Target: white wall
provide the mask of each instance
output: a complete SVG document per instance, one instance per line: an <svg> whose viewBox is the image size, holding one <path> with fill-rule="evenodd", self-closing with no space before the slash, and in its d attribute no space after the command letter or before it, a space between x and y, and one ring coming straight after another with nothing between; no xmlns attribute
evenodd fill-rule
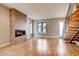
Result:
<svg viewBox="0 0 79 59"><path fill-rule="evenodd" d="M26 30L26 19L22 19L24 18L21 16L17 18L20 18L14 21L16 22L15 25L15 29L24 30Z"/></svg>
<svg viewBox="0 0 79 59"><path fill-rule="evenodd" d="M31 19L27 17L26 28L26 35L28 40L31 36L30 31L30 23L32 19Z"/></svg>
<svg viewBox="0 0 79 59"><path fill-rule="evenodd" d="M38 20L34 20L34 35L35 37L46 36L56 37L60 37L59 28L60 30L59 26L59 22L64 22L65 19L63 18L57 18L53 19L48 19ZM42 34L37 32L37 23L39 22L46 22L47 26L47 30L46 28L47 32L48 33Z"/></svg>

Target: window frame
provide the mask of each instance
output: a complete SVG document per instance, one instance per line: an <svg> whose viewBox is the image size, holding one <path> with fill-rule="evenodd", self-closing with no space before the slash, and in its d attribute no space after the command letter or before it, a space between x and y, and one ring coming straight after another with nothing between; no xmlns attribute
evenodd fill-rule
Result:
<svg viewBox="0 0 79 59"><path fill-rule="evenodd" d="M39 22L38 21L37 26L37 31L38 33L46 33L47 31L46 27L47 29L47 24L45 29L46 31L45 32L43 31L44 29L44 25L43 24L45 23L46 25L46 22ZM41 24L41 28L40 29L42 31L39 32L39 23Z"/></svg>

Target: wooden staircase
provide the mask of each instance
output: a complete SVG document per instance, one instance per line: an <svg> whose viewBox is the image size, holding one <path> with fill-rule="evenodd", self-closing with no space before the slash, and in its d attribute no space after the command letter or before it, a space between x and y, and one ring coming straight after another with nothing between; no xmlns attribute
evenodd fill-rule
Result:
<svg viewBox="0 0 79 59"><path fill-rule="evenodd" d="M74 12L69 16L69 22L67 32L65 34L65 40L69 41L70 43L74 40L75 40L79 41L79 4L76 4L76 8Z"/></svg>

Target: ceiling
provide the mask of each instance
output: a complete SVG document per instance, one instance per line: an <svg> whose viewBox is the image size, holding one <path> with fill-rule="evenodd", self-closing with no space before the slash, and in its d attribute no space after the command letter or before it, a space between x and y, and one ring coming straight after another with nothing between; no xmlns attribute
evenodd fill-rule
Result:
<svg viewBox="0 0 79 59"><path fill-rule="evenodd" d="M50 18L55 18L66 17L66 14L68 9L69 3L4 3L2 4L10 8L14 8L26 14L28 17L33 19L36 20Z"/></svg>

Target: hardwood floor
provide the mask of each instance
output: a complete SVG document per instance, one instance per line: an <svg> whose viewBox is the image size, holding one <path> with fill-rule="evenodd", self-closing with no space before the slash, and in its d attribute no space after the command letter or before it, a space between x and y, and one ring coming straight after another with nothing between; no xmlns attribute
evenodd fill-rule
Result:
<svg viewBox="0 0 79 59"><path fill-rule="evenodd" d="M38 39L30 39L25 42L21 43L20 43L13 45L0 49L0 55L5 56L64 56L62 55L67 56L78 56L79 54L79 47L73 44L67 43L63 43L65 42L61 39L43 39L45 38L41 39L40 38Z"/></svg>

